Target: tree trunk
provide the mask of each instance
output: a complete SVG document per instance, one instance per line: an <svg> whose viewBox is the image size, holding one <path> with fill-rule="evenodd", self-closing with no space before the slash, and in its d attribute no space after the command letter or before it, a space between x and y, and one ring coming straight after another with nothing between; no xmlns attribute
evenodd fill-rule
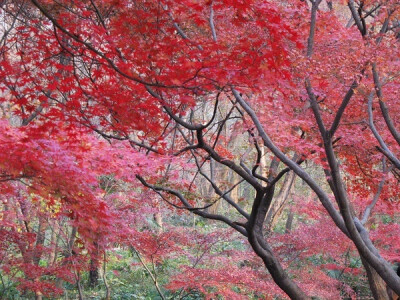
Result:
<svg viewBox="0 0 400 300"><path fill-rule="evenodd" d="M35 300L42 300L43 298L43 296L41 292L40 291L36 291L35 294ZM38 278L37 277L34 281L36 285L36 282L38 282L41 280Z"/></svg>
<svg viewBox="0 0 400 300"><path fill-rule="evenodd" d="M287 219L285 229L285 233L290 233L292 229L292 225L294 216L294 214L291 208L289 210Z"/></svg>
<svg viewBox="0 0 400 300"><path fill-rule="evenodd" d="M60 223L59 225L60 220L56 219L55 219L53 223L51 236L50 241L50 251L48 259L48 265L51 266L56 262L57 255L58 249L58 245L57 247L59 234L60 228Z"/></svg>
<svg viewBox="0 0 400 300"><path fill-rule="evenodd" d="M103 275L102 273L103 280L106 290L105 300L110 300L111 298L111 291L107 281L106 274L106 254L104 251L104 255L103 270Z"/></svg>
<svg viewBox="0 0 400 300"><path fill-rule="evenodd" d="M45 240L46 222L45 218L43 215L39 215L39 222L37 231L36 235L36 239L35 248L33 252L33 255L32 262L38 267L43 253L43 248ZM35 300L42 300L43 296L41 292L36 290L35 295ZM38 277L34 279L35 283L40 281L40 277Z"/></svg>
<svg viewBox="0 0 400 300"><path fill-rule="evenodd" d="M389 296L389 294L386 283L383 280L375 270L363 259L362 258L362 262L367 273L368 280L371 291L375 300L389 300L396 299Z"/></svg>
<svg viewBox="0 0 400 300"><path fill-rule="evenodd" d="M160 205L161 205L158 201L157 204L157 212L153 214L153 218L157 226L157 233L160 234L163 232L163 217L161 211Z"/></svg>
<svg viewBox="0 0 400 300"><path fill-rule="evenodd" d="M74 255L73 247L75 242L77 231L77 227L73 226L72 229L67 241L67 249L66 249L62 252L64 257L67 259L73 255ZM62 282L63 282L61 278L57 278L56 282L56 286L59 288L62 288ZM64 266L68 264L67 260L62 263L62 266Z"/></svg>
<svg viewBox="0 0 400 300"><path fill-rule="evenodd" d="M96 287L98 283L99 275L97 263L92 259L91 260L90 264L89 277L89 286L92 288Z"/></svg>
<svg viewBox="0 0 400 300"><path fill-rule="evenodd" d="M228 173L229 169L226 169L216 164L214 160L210 161L211 180L212 180L217 184L218 182L219 181L215 179L218 178L227 181L228 177ZM221 200L218 200L218 201L208 208L208 212L213 214L217 214L221 206ZM215 195L214 190L211 186L210 188L210 195L211 197Z"/></svg>
<svg viewBox="0 0 400 300"><path fill-rule="evenodd" d="M230 196L235 203L238 203L239 199L239 186L237 186L230 192ZM236 184L240 179L238 174L232 171L231 170L230 183L232 184Z"/></svg>
<svg viewBox="0 0 400 300"><path fill-rule="evenodd" d="M99 253L99 247L97 241L93 242L94 248L96 249L94 254L91 258L90 261L89 280L89 287L93 288L97 286L98 285L99 273L99 261L98 257Z"/></svg>
<svg viewBox="0 0 400 300"><path fill-rule="evenodd" d="M268 231L271 231L277 223L289 196L292 189L294 185L295 175L294 171L289 171L285 176L285 178L281 188L278 194L275 198L268 212L266 219L266 226Z"/></svg>
<svg viewBox="0 0 400 300"><path fill-rule="evenodd" d="M76 271L77 275L76 274L77 278L76 283L78 291L79 299L79 300L83 300L84 299L83 294L81 283L80 276L80 272L78 271Z"/></svg>
<svg viewBox="0 0 400 300"><path fill-rule="evenodd" d="M268 174L269 166L267 158L266 151L268 151L268 149L266 149L264 145L260 145L261 156L260 167L259 171L261 176L268 177Z"/></svg>

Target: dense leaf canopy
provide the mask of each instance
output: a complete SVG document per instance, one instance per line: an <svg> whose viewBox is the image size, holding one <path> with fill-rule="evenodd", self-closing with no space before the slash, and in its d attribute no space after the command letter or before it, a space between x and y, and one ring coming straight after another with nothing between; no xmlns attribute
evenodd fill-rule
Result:
<svg viewBox="0 0 400 300"><path fill-rule="evenodd" d="M163 290L173 291L178 298L193 292L208 298L223 296L227 299L288 296L294 299L355 297L361 292L340 276L367 276L371 294L377 299L386 299L394 293L400 294L400 279L391 265L400 260L399 226L400 134L399 70L400 4L395 0L366 1L271 1L263 0L241 1L216 0L212 1L53 0L9 1L1 1L0 90L1 117L0 126L0 271L24 293L31 291L38 297L60 294L62 280L80 286L80 272L96 270L112 248L125 248L135 253L151 278L160 297L164 299ZM184 256L180 269L162 288L157 280L155 265ZM218 224L209 232L200 232L177 220L188 218L189 213L227 225L230 231ZM213 246L223 240L233 243L247 240L247 244L214 255ZM286 230L278 230L278 219L287 215ZM153 271L147 267L146 262L153 262ZM57 238L46 240L52 231Z"/></svg>

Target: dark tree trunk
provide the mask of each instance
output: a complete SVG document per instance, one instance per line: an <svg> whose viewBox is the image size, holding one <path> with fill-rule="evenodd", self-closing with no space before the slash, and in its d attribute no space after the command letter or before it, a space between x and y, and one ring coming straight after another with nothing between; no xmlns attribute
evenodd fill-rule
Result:
<svg viewBox="0 0 400 300"><path fill-rule="evenodd" d="M96 287L98 283L99 275L98 267L96 262L92 259L90 264L91 266L91 268L89 272L89 286L92 288Z"/></svg>
<svg viewBox="0 0 400 300"><path fill-rule="evenodd" d="M90 261L89 280L89 287L93 288L97 286L98 285L99 275L99 254L98 243L96 242L94 242L95 252Z"/></svg>

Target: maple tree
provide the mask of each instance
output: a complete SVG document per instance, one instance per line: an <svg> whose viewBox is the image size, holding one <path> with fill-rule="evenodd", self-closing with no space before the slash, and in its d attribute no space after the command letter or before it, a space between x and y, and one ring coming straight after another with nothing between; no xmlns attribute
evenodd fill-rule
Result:
<svg viewBox="0 0 400 300"><path fill-rule="evenodd" d="M136 252L150 258L160 246L160 252L182 253L163 231L156 238L137 229L139 217L132 218L130 204L139 209L160 206L160 199L173 208L225 223L244 237L269 272L272 279L286 295L294 299L306 299L312 296L338 297L336 283L322 271L338 269L337 264L325 263L318 268L308 265L296 269L287 262L294 252L303 261L320 252L316 245L325 244L323 256L339 262L343 253L350 252L361 257L373 296L377 299L386 299L393 293L400 294L400 280L390 263L399 260L398 223L385 224L371 215L397 217L399 209L400 148L398 91L399 23L399 5L398 1L266 1L135 1L125 0L45 1L1 1L3 21L0 69L3 113L2 134L1 177L5 188L2 196L16 199L10 205L16 214L21 203L35 207L30 215L2 217L2 228L15 228L13 218L42 220L64 214L71 222L96 266L102 253L112 243L147 245ZM285 204L296 175L314 192L320 204L307 197L294 198L293 213L306 216L308 222L293 228L288 224L286 234L272 234L273 225ZM206 282L233 300L235 292L210 278L222 276L221 270L211 269L211 263L200 269L187 265L183 272L202 279L187 282L178 276L168 284L169 289L195 289L207 294ZM39 230L33 236L25 223L25 233L8 230L1 243L16 243L26 264L34 264L44 247ZM231 264L227 282L248 287L257 293L270 288L270 281L256 266L249 267L265 284L255 285L251 277L239 278L244 269ZM111 193L105 197L100 178L105 175L114 176L135 191L129 205ZM24 284L43 293L50 286L36 287L38 278L51 270L37 270L38 274L26 274ZM231 194L241 186L251 190L241 199L235 199ZM60 215L40 207L59 205ZM21 245L22 235L30 236L31 245ZM304 164L310 164L319 172L318 179ZM215 208L221 201L228 209L222 212ZM306 277L306 268L313 269L314 277ZM9 127L7 119L18 123L18 128ZM318 284L329 286L323 296ZM60 262L62 270L68 270L67 264ZM282 295L278 290L267 296ZM35 253L28 258L23 252ZM158 292L162 293L153 275Z"/></svg>

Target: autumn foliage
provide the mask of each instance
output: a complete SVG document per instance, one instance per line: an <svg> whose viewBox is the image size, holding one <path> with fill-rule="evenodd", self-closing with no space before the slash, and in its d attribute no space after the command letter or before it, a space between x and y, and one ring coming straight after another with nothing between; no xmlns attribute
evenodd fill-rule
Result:
<svg viewBox="0 0 400 300"><path fill-rule="evenodd" d="M74 285L83 300L82 276L89 276L89 286L97 286L101 274L108 300L112 298L113 286L107 280L106 264L122 249L136 257L136 266L144 269L159 297L182 299L186 297L238 299L311 298L331 299L369 297L389 299L400 292L400 278L393 267L400 259L399 225L400 135L399 71L400 3L392 0L329 1L321 0L268 1L264 0L238 1L147 1L113 0L53 1L49 0L13 1L1 1L0 88L0 275L24 297L57 297L65 293L65 285ZM160 282L157 272L173 261L174 265L166 282ZM9 289L3 281L0 297ZM200 225L197 216L208 221Z"/></svg>

